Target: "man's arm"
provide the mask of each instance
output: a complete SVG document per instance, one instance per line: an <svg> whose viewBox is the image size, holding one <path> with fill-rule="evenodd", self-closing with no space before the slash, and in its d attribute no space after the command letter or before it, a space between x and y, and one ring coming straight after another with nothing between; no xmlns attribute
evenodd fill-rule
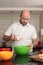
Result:
<svg viewBox="0 0 43 65"><path fill-rule="evenodd" d="M3 38L4 41L11 41L9 40L14 41L18 41L22 39L22 36L21 35L17 35L11 34L11 36L4 35Z"/></svg>
<svg viewBox="0 0 43 65"><path fill-rule="evenodd" d="M4 41L10 41L11 40L11 36L4 35L3 38Z"/></svg>
<svg viewBox="0 0 43 65"><path fill-rule="evenodd" d="M38 43L40 41L36 38L31 40L33 41L32 42L35 47Z"/></svg>

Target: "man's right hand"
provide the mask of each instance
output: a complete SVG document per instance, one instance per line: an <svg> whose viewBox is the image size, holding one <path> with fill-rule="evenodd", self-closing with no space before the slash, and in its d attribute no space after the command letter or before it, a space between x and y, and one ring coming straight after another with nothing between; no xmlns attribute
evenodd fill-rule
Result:
<svg viewBox="0 0 43 65"><path fill-rule="evenodd" d="M22 36L20 35L16 35L12 34L11 36L11 40L14 41L18 41L22 39Z"/></svg>

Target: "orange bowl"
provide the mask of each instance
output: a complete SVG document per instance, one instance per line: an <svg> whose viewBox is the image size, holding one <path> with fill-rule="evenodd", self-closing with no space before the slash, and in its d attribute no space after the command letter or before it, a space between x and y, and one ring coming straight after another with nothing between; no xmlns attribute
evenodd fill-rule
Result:
<svg viewBox="0 0 43 65"><path fill-rule="evenodd" d="M10 60L13 56L13 51L0 51L0 59L3 60Z"/></svg>

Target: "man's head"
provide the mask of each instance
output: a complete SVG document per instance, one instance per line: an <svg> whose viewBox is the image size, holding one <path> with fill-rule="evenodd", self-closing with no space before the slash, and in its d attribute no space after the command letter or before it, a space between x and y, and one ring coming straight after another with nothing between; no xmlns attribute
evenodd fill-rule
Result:
<svg viewBox="0 0 43 65"><path fill-rule="evenodd" d="M30 18L30 11L26 10L25 10L21 12L20 18L20 22L24 27L28 22L28 21Z"/></svg>

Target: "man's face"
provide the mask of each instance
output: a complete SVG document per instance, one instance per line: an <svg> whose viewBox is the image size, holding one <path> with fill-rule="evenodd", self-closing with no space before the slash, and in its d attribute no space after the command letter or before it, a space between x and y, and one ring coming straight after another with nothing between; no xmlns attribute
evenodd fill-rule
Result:
<svg viewBox="0 0 43 65"><path fill-rule="evenodd" d="M20 17L20 21L23 26L25 26L28 22L28 21L30 18L30 12L23 12L22 16Z"/></svg>

